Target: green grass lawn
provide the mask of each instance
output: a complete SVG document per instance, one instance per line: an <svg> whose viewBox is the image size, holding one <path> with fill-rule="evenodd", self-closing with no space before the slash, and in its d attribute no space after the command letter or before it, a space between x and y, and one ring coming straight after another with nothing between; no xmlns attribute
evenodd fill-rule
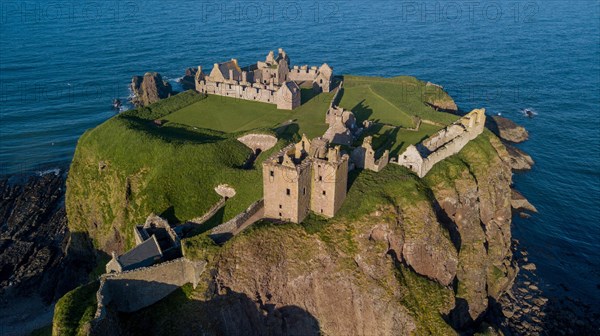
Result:
<svg viewBox="0 0 600 336"><path fill-rule="evenodd" d="M382 123L399 126L406 128L411 128L415 126L415 116L447 125L458 118L450 114L436 111L425 103L434 98L451 99L444 91L435 86L429 86L413 77L398 77L390 78L372 77L344 76L344 88L340 106L353 111L359 122L369 119Z"/></svg>
<svg viewBox="0 0 600 336"><path fill-rule="evenodd" d="M305 133L310 137L316 137L322 135L327 128L324 118L330 102L333 97L333 93L313 94L311 89L302 89L303 105L294 110L278 110L276 105L214 95L209 95L205 98L164 116L163 119L168 121L167 126L185 125L198 128L204 128L229 133L236 133L249 131L257 129L265 129L278 130L280 135L291 138ZM279 126L292 120L290 125L280 128Z"/></svg>
<svg viewBox="0 0 600 336"><path fill-rule="evenodd" d="M282 122L291 118L293 111L283 110L277 110L276 105L213 95L209 95L207 98L179 110L165 117L169 122L201 128L206 128L229 133L251 130L257 128L274 128Z"/></svg>

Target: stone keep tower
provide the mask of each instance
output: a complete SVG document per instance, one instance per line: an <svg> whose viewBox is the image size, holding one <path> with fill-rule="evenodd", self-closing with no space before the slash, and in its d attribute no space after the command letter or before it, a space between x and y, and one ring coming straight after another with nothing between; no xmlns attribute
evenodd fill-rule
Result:
<svg viewBox="0 0 600 336"><path fill-rule="evenodd" d="M310 185L311 175L310 162L303 162L295 157L295 149L292 144L263 163L263 184L265 207L265 217L279 219L296 223L300 223L308 214L310 202Z"/></svg>
<svg viewBox="0 0 600 336"><path fill-rule="evenodd" d="M349 159L347 155L342 156L340 152L340 147L328 148L328 140L321 138L317 138L312 141L309 154L312 165L311 206L312 211L322 216L329 217L333 217L345 200L346 195L348 172L348 163Z"/></svg>
<svg viewBox="0 0 600 336"><path fill-rule="evenodd" d="M349 155L341 155L339 146L335 148L329 148L327 139L317 138L310 141L304 136L299 143L287 147L263 163L263 180L265 211L265 217L279 219L297 223L302 222L311 210L319 215L327 217L333 217L345 200L347 188L348 167Z"/></svg>

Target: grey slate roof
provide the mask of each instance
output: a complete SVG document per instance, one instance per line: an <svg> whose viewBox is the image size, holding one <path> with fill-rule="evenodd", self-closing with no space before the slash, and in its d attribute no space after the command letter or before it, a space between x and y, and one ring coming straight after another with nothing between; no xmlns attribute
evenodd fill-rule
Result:
<svg viewBox="0 0 600 336"><path fill-rule="evenodd" d="M123 271L152 265L158 259L163 255L155 236L153 235L148 239L146 240L118 258L118 261L121 266Z"/></svg>

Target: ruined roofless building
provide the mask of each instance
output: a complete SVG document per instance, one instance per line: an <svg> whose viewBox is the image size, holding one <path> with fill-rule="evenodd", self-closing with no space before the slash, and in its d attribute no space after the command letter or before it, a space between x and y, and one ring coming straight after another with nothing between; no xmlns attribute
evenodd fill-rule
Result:
<svg viewBox="0 0 600 336"><path fill-rule="evenodd" d="M272 51L267 56L264 62L260 61L254 64L241 68L236 59L221 63L215 63L209 75L203 73L202 67L198 67L195 83L196 91L201 93L212 94L247 100L276 104L278 109L294 109L301 105L301 93L300 86L311 85L316 92L331 92L333 77L333 69L325 63L321 67L295 66L290 70L290 58L282 48L276 57Z"/></svg>
<svg viewBox="0 0 600 336"><path fill-rule="evenodd" d="M437 132L425 140L415 146L409 145L405 152L399 155L396 164L406 167L414 172L421 178L425 176L433 167L437 163L459 152L469 142L477 137L484 131L486 118L485 109L475 109L459 119L459 120Z"/></svg>
<svg viewBox="0 0 600 336"><path fill-rule="evenodd" d="M342 155L339 146L330 149L327 139L317 138L309 140L304 136L299 143L290 145L263 162L263 182L265 213L265 217L298 223L302 222L310 211L325 217L333 217L342 205L346 197L348 174L348 155Z"/></svg>

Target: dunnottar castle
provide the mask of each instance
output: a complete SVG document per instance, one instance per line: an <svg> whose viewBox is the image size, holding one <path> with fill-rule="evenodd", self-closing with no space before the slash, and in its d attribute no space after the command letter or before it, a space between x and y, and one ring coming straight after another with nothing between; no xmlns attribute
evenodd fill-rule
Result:
<svg viewBox="0 0 600 336"><path fill-rule="evenodd" d="M336 92L323 118L328 128L321 137L310 139L303 135L299 142L290 144L262 162L263 198L253 203L242 213L210 230L209 237L221 244L262 218L300 224L311 212L327 218L334 217L343 204L348 190L348 173L355 168L379 172L389 164L402 165L423 178L435 164L456 153L483 132L486 118L484 109L474 110L416 145L411 145L396 158L390 158L390 150L377 151L372 146L372 136L365 135L376 122L368 120L358 126L353 112L336 105L344 82L335 83L332 69L327 63L319 67L295 66L291 68L289 56L281 48L277 56L270 52L265 61L241 68L236 60L214 64L212 71L207 76L199 66L195 78L195 87L198 92L274 104L280 109L294 109L301 105L301 88L311 88L317 92ZM107 318L107 305L121 312L132 312L155 303L186 283L191 283L196 287L206 263L189 261L182 253L181 242L187 228L200 226L217 213L237 191L224 183L214 188L222 198L203 215L173 228L166 220L151 214L145 223L134 228L135 247L121 256L114 255L106 267L106 274L102 276L97 294L98 305L93 324L94 333L100 335L111 329L112 319ZM252 150L255 155L273 148L279 142L275 136L266 134L247 134L236 139ZM362 145L352 148L353 144L361 137ZM349 153L342 151L342 144Z"/></svg>

